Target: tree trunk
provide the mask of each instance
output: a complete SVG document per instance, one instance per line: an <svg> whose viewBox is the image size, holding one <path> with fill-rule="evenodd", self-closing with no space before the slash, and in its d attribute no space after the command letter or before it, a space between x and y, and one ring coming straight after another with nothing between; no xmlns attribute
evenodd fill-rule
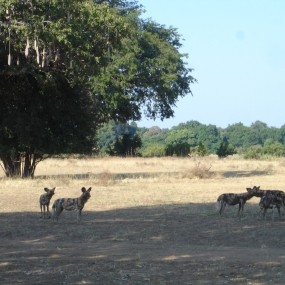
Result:
<svg viewBox="0 0 285 285"><path fill-rule="evenodd" d="M27 152L23 154L17 154L16 156L11 154L9 155L1 155L0 158L2 161L3 165L1 165L5 173L6 177L11 177L34 178L34 174L36 167L36 166L43 158L43 156L32 153Z"/></svg>
<svg viewBox="0 0 285 285"><path fill-rule="evenodd" d="M21 176L21 159L20 155L16 155L10 154L12 155L1 155L0 159L1 158L3 165L2 167L7 177L14 177Z"/></svg>
<svg viewBox="0 0 285 285"><path fill-rule="evenodd" d="M34 153L31 154L27 152L24 157L23 170L22 177L27 178L25 177L29 177L34 178L34 174L37 163L42 160L42 156L34 154Z"/></svg>

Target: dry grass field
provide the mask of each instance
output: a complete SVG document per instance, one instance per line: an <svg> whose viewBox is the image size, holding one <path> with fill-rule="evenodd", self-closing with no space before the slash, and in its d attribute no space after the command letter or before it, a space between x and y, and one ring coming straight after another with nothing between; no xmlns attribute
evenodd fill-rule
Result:
<svg viewBox="0 0 285 285"><path fill-rule="evenodd" d="M262 189L276 189L285 190L285 160L244 160L234 157L220 160L215 157L200 158L107 158L85 159L49 159L38 164L34 179L8 179L0 172L0 284L139 284L249 284L254 285L285 284L285 228L284 215L279 219L276 212L273 217L270 211L265 219L261 218L258 205L258 198L253 198L246 204L242 219L237 219L237 207L228 207L221 218L218 213L216 199L222 193L231 192L235 193L246 192L245 188L260 185ZM44 187L57 187L51 203L57 198L80 196L82 186L92 187L91 196L82 213L82 223L76 223L76 212L63 212L58 222L40 218L39 197L44 191Z"/></svg>

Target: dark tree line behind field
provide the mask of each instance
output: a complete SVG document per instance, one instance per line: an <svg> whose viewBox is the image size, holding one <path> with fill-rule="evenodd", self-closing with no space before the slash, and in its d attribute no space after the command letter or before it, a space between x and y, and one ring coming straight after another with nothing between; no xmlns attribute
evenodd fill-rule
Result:
<svg viewBox="0 0 285 285"><path fill-rule="evenodd" d="M138 155L146 157L158 156L190 156L195 155L202 156L210 154L217 154L220 158L237 153L242 155L246 158L257 158L274 156L279 157L285 156L285 124L280 128L270 127L266 124L260 121L256 121L250 126L245 126L241 123L230 125L226 128L220 128L213 125L205 125L195 121L189 121L178 125L169 129L162 129L156 126L149 128L141 128L137 127L136 123L126 124L117 124L113 121L104 125L98 132L98 136L97 153L104 155Z"/></svg>

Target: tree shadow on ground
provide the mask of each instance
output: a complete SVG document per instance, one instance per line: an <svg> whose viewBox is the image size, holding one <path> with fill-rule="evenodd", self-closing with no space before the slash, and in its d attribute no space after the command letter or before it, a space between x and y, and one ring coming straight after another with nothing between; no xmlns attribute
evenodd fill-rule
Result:
<svg viewBox="0 0 285 285"><path fill-rule="evenodd" d="M94 173L89 172L87 173L67 174L47 175L35 175L35 179L67 178L78 179L106 179L106 178L114 180L130 179L147 178L152 178L164 176L167 177L180 177L182 172L178 172L172 171L174 172L147 172L113 173L110 172ZM237 177L243 177L262 176L271 174L267 171L227 171L220 174L226 178Z"/></svg>
<svg viewBox="0 0 285 285"><path fill-rule="evenodd" d="M227 171L223 173L223 175L225 178L236 177L246 177L259 176L263 176L271 174L267 171Z"/></svg>
<svg viewBox="0 0 285 285"><path fill-rule="evenodd" d="M257 205L247 203L242 219L237 219L237 207L226 208L225 214L220 218L214 204L184 204L129 208L106 211L83 211L81 223L76 223L76 212L63 212L57 224L50 219L40 219L40 214L32 212L0 214L0 274L2 284L226 284L284 284L285 280L284 272L285 260L284 220L278 220L277 215L273 221L269 216L264 220L260 217Z"/></svg>
<svg viewBox="0 0 285 285"><path fill-rule="evenodd" d="M37 175L33 178L39 179L56 178L62 178L83 179L95 179L106 178L114 180L130 179L147 178L153 178L162 176L174 177L178 177L176 176L181 175L181 172L145 172L115 173L107 172L97 173L93 173L89 172L87 173L67 174L45 175Z"/></svg>

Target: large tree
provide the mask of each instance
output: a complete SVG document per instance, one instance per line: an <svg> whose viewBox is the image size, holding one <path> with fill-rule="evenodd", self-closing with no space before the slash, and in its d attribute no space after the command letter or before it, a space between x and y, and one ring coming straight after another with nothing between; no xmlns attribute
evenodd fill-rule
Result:
<svg viewBox="0 0 285 285"><path fill-rule="evenodd" d="M0 0L0 95L1 99L0 130L0 159L7 176L21 175L25 177L34 175L35 167L46 155L76 152L92 152L96 142L95 132L101 124L112 119L124 122L128 120L140 120L143 111L147 117L164 119L173 116L173 108L180 97L191 93L190 86L195 80L190 74L191 70L184 61L187 55L179 53L180 36L174 28L167 28L150 20L143 20L141 16L142 10L136 1L132 2L115 0L111 1L69 0Z"/></svg>
<svg viewBox="0 0 285 285"><path fill-rule="evenodd" d="M139 155L139 151L138 151L142 144L141 139L137 132L138 128L136 123L128 124L117 124L113 121L110 121L102 126L97 133L97 144L99 153L103 155L130 156L134 156Z"/></svg>

